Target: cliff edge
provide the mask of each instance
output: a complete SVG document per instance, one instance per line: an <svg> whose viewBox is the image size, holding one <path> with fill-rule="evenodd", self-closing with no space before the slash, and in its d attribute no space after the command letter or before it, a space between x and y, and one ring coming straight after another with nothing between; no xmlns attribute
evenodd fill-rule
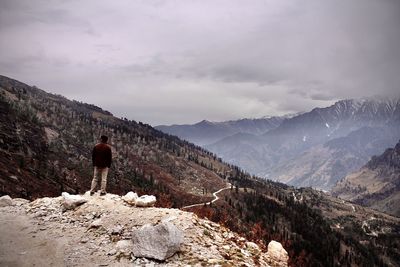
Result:
<svg viewBox="0 0 400 267"><path fill-rule="evenodd" d="M0 242L0 266L7 266L287 266L288 258L287 253L278 242L271 241L268 252L263 252L255 243L250 242L218 224L198 218L195 214L174 209L146 207L142 208L130 205L118 195L92 196L86 193L82 196L67 195L53 198L40 198L31 202L18 198L12 199L6 196L0 197L0 211L1 219L0 234L2 242Z"/></svg>

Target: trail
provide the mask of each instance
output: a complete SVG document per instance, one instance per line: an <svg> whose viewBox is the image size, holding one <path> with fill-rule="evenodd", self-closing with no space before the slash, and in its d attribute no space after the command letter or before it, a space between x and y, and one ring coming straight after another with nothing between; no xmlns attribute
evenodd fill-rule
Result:
<svg viewBox="0 0 400 267"><path fill-rule="evenodd" d="M17 267L46 266L65 266L64 257L64 247L65 243L63 239L57 238L59 239L48 238L45 231L41 230L48 230L39 226L26 215L21 212L16 211L12 213L1 212L0 227L0 266Z"/></svg>
<svg viewBox="0 0 400 267"><path fill-rule="evenodd" d="M213 203L218 200L219 200L219 198L217 194L227 189L230 189L231 188L231 184L229 182L225 188L220 189L212 194L214 197L214 199L210 202ZM200 203L194 204L182 207L181 209L186 209L198 206L203 206L204 204L204 202L202 202Z"/></svg>

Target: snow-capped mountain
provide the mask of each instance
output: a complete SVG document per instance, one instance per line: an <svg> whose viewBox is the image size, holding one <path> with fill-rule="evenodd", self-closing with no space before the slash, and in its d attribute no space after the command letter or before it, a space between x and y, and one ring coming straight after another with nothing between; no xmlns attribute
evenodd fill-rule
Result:
<svg viewBox="0 0 400 267"><path fill-rule="evenodd" d="M236 128L236 132L231 131L229 135L221 138L215 134L206 141L218 140L213 143L209 144L195 136L210 136L213 129L219 129L221 134L221 126L225 123L208 123L208 131L204 125L205 121L194 126L177 126L174 133L170 127L167 132L175 134L204 147L213 152L226 161L238 165L251 173L267 178L299 186L311 186L321 189L328 190L340 179L349 173L359 168L368 161L371 156L382 153L387 147L393 146L400 137L400 99L370 98L368 99L354 99L337 101L334 105L324 108L316 108L308 112L289 118L275 120L271 128L265 127L266 132L256 131L252 128ZM238 124L242 121L234 121Z"/></svg>

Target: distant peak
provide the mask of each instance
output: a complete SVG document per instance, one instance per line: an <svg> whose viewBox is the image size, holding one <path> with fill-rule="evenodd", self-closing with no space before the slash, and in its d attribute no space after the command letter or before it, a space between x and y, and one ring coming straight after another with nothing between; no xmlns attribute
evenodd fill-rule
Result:
<svg viewBox="0 0 400 267"><path fill-rule="evenodd" d="M198 123L195 125L213 125L214 123L210 121L206 120L203 120Z"/></svg>
<svg viewBox="0 0 400 267"><path fill-rule="evenodd" d="M264 116L260 119L267 119L280 118L289 119L303 114L307 112L301 111L300 112L290 113L284 114L286 115L276 116Z"/></svg>

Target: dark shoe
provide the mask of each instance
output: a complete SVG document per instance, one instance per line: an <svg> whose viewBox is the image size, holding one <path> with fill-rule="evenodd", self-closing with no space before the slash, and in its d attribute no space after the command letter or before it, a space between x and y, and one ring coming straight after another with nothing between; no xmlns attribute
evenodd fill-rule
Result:
<svg viewBox="0 0 400 267"><path fill-rule="evenodd" d="M102 196L106 195L106 192L102 192L101 191L100 196Z"/></svg>

